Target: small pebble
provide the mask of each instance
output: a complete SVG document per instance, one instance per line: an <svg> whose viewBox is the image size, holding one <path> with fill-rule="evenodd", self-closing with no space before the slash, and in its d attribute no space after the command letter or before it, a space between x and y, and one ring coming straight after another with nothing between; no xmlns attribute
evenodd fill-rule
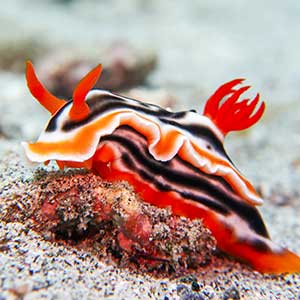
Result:
<svg viewBox="0 0 300 300"><path fill-rule="evenodd" d="M223 299L224 300L238 300L240 299L240 295L239 292L236 287L233 287L235 286L229 288L224 292Z"/></svg>

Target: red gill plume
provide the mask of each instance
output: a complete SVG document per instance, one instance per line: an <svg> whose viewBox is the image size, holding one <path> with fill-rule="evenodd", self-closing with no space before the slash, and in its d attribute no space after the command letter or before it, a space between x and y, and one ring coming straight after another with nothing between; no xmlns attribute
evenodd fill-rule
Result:
<svg viewBox="0 0 300 300"><path fill-rule="evenodd" d="M236 131L246 129L250 127L260 119L265 109L265 104L263 101L255 113L254 111L259 101L259 94L257 94L253 100L246 99L239 101L239 97L247 90L251 87L249 86L244 86L238 89L235 89L236 85L241 84L245 79L236 79L221 85L209 99L208 99L204 109L204 115L210 118L224 135L225 135L231 131ZM222 103L221 103L225 96L229 97Z"/></svg>

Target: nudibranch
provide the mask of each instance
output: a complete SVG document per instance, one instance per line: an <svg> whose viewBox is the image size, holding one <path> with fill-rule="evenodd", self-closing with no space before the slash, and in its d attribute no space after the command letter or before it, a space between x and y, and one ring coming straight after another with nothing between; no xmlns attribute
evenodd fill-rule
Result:
<svg viewBox="0 0 300 300"><path fill-rule="evenodd" d="M59 99L46 90L37 78L32 64L28 61L26 72L27 85L32 94L52 115L45 129L41 134L36 143L23 143L26 154L30 161L47 163L51 160L55 160L60 168L69 167L82 167L94 170L103 178L112 181L127 180L144 201L159 207L171 207L173 213L191 218L201 218L216 239L218 247L226 253L246 262L259 271L275 273L290 272L300 272L300 257L288 250L272 242L256 205L260 205L263 201L250 183L237 169L226 153L223 145L224 137L231 131L247 129L260 119L265 109L264 101L259 105L259 94L253 99L239 100L240 96L251 86L239 86L244 79L236 79L222 85L216 91L207 101L202 115L193 110L188 111L172 112L155 105L146 103L103 90L91 90L101 74L101 64L89 72L77 85L70 101Z"/></svg>

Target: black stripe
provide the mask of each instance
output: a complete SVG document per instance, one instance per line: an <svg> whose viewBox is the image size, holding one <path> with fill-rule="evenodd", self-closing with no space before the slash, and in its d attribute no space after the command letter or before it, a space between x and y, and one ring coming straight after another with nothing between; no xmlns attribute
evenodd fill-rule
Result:
<svg viewBox="0 0 300 300"><path fill-rule="evenodd" d="M92 121L96 118L113 110L123 108L131 109L134 111L141 112L148 115L156 116L162 122L182 129L206 141L222 156L231 161L226 152L223 146L223 144L215 134L208 128L199 124L181 124L180 119L184 118L189 111L171 112L153 104L146 103L136 100L128 98L124 99L117 95L107 95L103 94L87 100L89 106L91 111L90 115L86 118L80 121L75 121L69 120L63 125L62 130L67 132L84 125ZM50 122L46 130L47 131L52 131L56 128L55 117ZM128 103L127 99L134 102L134 104ZM57 114L58 117L61 114Z"/></svg>
<svg viewBox="0 0 300 300"><path fill-rule="evenodd" d="M166 123L182 129L186 131L191 133L191 134L200 138L203 139L209 143L209 145L213 147L219 154L227 159L232 163L223 146L223 144L217 136L213 133L211 129L201 125L193 124L182 124L178 122L164 118L160 118L160 120Z"/></svg>
<svg viewBox="0 0 300 300"><path fill-rule="evenodd" d="M47 132L52 132L56 130L57 128L57 121L58 119L61 115L64 110L67 106L72 104L72 101L68 101L62 108L57 111L55 115L51 118L45 130Z"/></svg>
<svg viewBox="0 0 300 300"><path fill-rule="evenodd" d="M171 162L163 162L155 160L151 154L149 153L145 138L142 136L145 141L145 145L137 145L133 139L128 139L123 132L120 131L120 136L117 129L113 134L103 137L100 141L113 141L118 143L134 156L135 160L139 161L139 164L146 168L153 174L156 176L161 175L165 178L174 183L180 182L183 186L187 186L192 188L197 186L201 180L201 187L206 191L211 189L211 193L220 196L224 195L224 191L218 191L215 187L211 185L211 181L213 181L220 185L224 186L232 192L231 186L221 177L208 174L202 172L198 169L193 167L192 172L197 174L197 178L193 175L174 170L175 171L170 172L171 166L170 167ZM141 135L129 127L127 126L123 126L118 129L123 130L126 128L126 130L132 133ZM175 159L179 160L183 165L183 162L177 155ZM192 166L186 162L184 162L188 167Z"/></svg>
<svg viewBox="0 0 300 300"><path fill-rule="evenodd" d="M264 253L264 254L272 252L272 250L267 243L263 239L257 238L239 238L239 243L248 244L252 246L253 248L259 252Z"/></svg>
<svg viewBox="0 0 300 300"><path fill-rule="evenodd" d="M224 206L217 203L206 197L201 196L179 190L174 188L174 184L171 185L162 183L162 181L157 180L155 174L151 173L147 170L138 168L136 163L134 163L134 159L127 153L124 153L122 156L123 163L131 170L140 175L140 177L146 181L150 182L159 190L163 192L167 192L172 191L177 192L181 197L186 199L193 200L219 213L223 215L229 214L229 212Z"/></svg>
<svg viewBox="0 0 300 300"><path fill-rule="evenodd" d="M196 124L186 124L184 125L180 123L180 119L184 118L189 111L171 112L153 104L146 103L136 100L128 98L123 99L123 98L117 95L111 95L103 94L89 99L87 101L91 111L88 117L80 121L75 121L69 120L62 125L62 130L67 132L89 123L96 118L113 110L121 108L127 108L139 112L158 117L160 121L166 124L169 124L187 131L208 142L219 154L227 159L231 162L230 159L226 153L222 143L214 133L208 128L204 126ZM71 104L70 100L63 108L59 110L55 116L50 120L46 129L46 132L54 131L57 127L57 120L67 105ZM134 105L127 102L130 101L134 101Z"/></svg>
<svg viewBox="0 0 300 300"><path fill-rule="evenodd" d="M199 179L203 183L202 185L206 191L210 186L213 188L212 182L225 188L227 192L233 194L233 190L231 186L220 176L216 176L201 172L199 169L184 161L178 156L175 157L176 160L190 170L193 175L177 171L170 172L171 166L170 167L171 162L163 162L155 160L149 152L146 140L144 136L130 127L128 126L121 126L112 134L101 138L101 141L109 140L117 142L132 153L138 160L140 164L146 166L150 171L156 175L162 175L172 180L172 182L178 182L178 177L183 176L181 181L184 186L195 187L199 183ZM130 133L136 135L145 141L144 145L138 145L134 141L134 139L128 139L126 136L125 130ZM220 190L218 193L218 196L222 196L224 194L224 190ZM212 189L212 193L216 194L218 192ZM198 174L196 178L194 174Z"/></svg>
<svg viewBox="0 0 300 300"><path fill-rule="evenodd" d="M130 104L124 99L118 97L116 96L104 95L100 97L94 97L87 100L87 102L90 108L91 112L88 117L80 121L75 121L69 120L63 125L62 130L66 132L77 128L82 126L92 121L96 118L113 110L124 108L130 109L134 111L141 112L150 115L159 117L167 117L177 119L181 118L188 112L171 112L164 109L158 106L141 102L137 100L127 98L136 103Z"/></svg>
<svg viewBox="0 0 300 300"><path fill-rule="evenodd" d="M125 129L141 137L141 135L127 126L123 126L118 136L118 131L111 135L104 137L103 140L116 142L120 145L125 148L124 159L124 163L131 169L135 168L135 171L139 173L142 178L153 183L160 191L169 191L174 190L180 194L183 198L194 200L222 214L226 214L232 211L246 221L253 230L264 237L268 237L268 233L260 215L257 209L244 202L232 189L230 185L221 176L210 175L205 173L186 162L177 156L175 158L178 162L191 170L192 175L181 171L173 170L170 173L170 162L160 162L155 160L149 152L146 144L142 147L135 144L133 139L126 138L123 130ZM210 200L205 204L205 199L197 195L180 190L180 185L194 189L209 196L206 200ZM163 184L156 179L158 176L162 176L166 182L171 184ZM141 170L136 168L140 165L144 167ZM208 199L210 198L219 201L217 203ZM174 188L174 186L179 186L179 190ZM217 186L212 183L217 183ZM196 176L192 174L197 174Z"/></svg>

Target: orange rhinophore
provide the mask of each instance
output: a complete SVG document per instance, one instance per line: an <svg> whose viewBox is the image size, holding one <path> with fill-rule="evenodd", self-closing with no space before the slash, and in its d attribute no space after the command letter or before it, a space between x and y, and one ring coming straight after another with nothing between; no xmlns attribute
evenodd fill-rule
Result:
<svg viewBox="0 0 300 300"><path fill-rule="evenodd" d="M96 83L100 76L102 70L102 66L98 64L98 66L88 73L78 84L75 89L73 93L73 104L69 115L72 120L80 120L85 118L89 115L90 111L88 106L85 101L85 99L87 94L93 87Z"/></svg>
<svg viewBox="0 0 300 300"><path fill-rule="evenodd" d="M72 100L68 102L59 99L52 95L44 88L35 75L32 64L28 62L26 75L28 87L33 95L52 115L45 129L35 143L23 143L26 154L31 161L48 163L49 160L55 160L60 168L69 167L81 167L92 169L109 181L127 180L145 201L159 207L171 207L174 214L185 216L192 219L201 218L217 240L218 247L225 252L246 262L259 271L275 273L288 272L300 272L300 257L286 249L277 245L272 242L256 205L261 205L263 201L250 183L235 167L224 149L223 140L227 133L231 131L247 129L260 119L265 109L264 101L258 106L259 94L253 100L245 99L240 102L239 98L250 86L236 87L244 81L237 79L224 84L208 99L202 115L192 111L171 112L156 105L146 103L102 90L90 90L96 82L101 72L100 65L85 76L75 89Z"/></svg>
<svg viewBox="0 0 300 300"><path fill-rule="evenodd" d="M27 85L31 93L40 103L43 106L53 115L65 104L65 101L56 97L53 95L41 84L36 75L32 64L29 60L26 65L26 75Z"/></svg>

